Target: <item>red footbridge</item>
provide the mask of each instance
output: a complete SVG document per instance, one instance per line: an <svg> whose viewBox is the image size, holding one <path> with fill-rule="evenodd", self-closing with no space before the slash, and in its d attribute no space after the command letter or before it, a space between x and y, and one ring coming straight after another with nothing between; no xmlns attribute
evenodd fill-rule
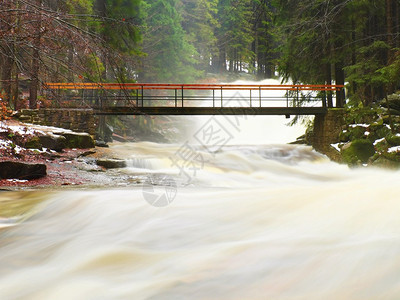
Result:
<svg viewBox="0 0 400 300"><path fill-rule="evenodd" d="M186 84L120 83L44 83L45 98L55 106L62 108L90 108L98 115L283 115L287 116L294 115L312 115L325 114L327 110L327 99L334 98L345 87L341 85L257 85L235 84Z"/></svg>

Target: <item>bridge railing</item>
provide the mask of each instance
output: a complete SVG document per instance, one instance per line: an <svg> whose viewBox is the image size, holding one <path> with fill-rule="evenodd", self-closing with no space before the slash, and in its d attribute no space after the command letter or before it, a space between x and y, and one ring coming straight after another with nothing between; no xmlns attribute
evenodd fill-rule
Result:
<svg viewBox="0 0 400 300"><path fill-rule="evenodd" d="M335 97L337 91L341 90L344 86L340 85L258 85L236 84L181 84L121 83L46 83L44 87L48 99L58 102L60 106L79 107L91 107L95 109L104 109L108 107L135 107L139 109L143 107L208 107L212 108L233 107L299 107L303 105L317 107L326 107L328 96Z"/></svg>

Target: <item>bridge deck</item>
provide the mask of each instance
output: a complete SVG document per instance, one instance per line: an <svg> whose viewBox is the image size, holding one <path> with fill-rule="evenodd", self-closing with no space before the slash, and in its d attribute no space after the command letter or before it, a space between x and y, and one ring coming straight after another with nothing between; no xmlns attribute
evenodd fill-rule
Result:
<svg viewBox="0 0 400 300"><path fill-rule="evenodd" d="M45 83L44 88L48 91L47 98L57 103L61 107L70 107L93 108L96 115L287 115L314 115L327 113L327 98L335 95L344 86L336 85L245 85L223 84L151 84L129 83L125 84L115 83Z"/></svg>
<svg viewBox="0 0 400 300"><path fill-rule="evenodd" d="M324 114L328 111L326 107L222 107L167 107L107 107L109 108L98 109L94 109L94 113L98 115L287 115L315 115Z"/></svg>

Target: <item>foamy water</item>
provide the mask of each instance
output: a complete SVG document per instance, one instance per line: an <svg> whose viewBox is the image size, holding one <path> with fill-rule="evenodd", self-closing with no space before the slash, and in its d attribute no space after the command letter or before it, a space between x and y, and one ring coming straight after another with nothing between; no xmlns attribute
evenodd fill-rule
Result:
<svg viewBox="0 0 400 300"><path fill-rule="evenodd" d="M179 173L168 165L168 157L174 156L179 145L164 145L149 143L114 145L115 152L144 158L151 162L140 166L145 169L166 170L179 182L176 196L171 204L162 208L153 207L144 199L142 186L120 190L68 191L46 194L42 192L23 193L25 199L41 197L46 200L36 208L34 215L18 225L1 233L0 246L0 299L398 299L400 295L400 207L397 186L400 173L377 170L353 170L332 163L309 148L294 146L231 146L214 154L189 185L179 181ZM1 193L0 198L16 197L16 193ZM136 166L123 171L133 173L140 167Z"/></svg>

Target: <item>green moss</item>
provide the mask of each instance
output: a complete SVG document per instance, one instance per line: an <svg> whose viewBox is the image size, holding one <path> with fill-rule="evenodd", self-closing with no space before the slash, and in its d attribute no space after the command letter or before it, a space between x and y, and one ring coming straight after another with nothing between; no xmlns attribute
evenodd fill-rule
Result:
<svg viewBox="0 0 400 300"><path fill-rule="evenodd" d="M381 141L375 145L375 147L376 151L381 152L386 152L388 150L389 146L389 145L385 138L384 140Z"/></svg>
<svg viewBox="0 0 400 300"><path fill-rule="evenodd" d="M376 122L372 124L371 124L369 128L370 135L369 133L368 138L371 142L373 142L384 137L389 133L390 133L390 129L386 128L388 127L382 123L381 125L380 122Z"/></svg>
<svg viewBox="0 0 400 300"><path fill-rule="evenodd" d="M358 139L351 142L351 143L348 147L344 147L342 151L342 155L345 162L350 165L356 165L360 163L367 163L369 158L375 154L375 149L371 141L370 141L366 139Z"/></svg>
<svg viewBox="0 0 400 300"><path fill-rule="evenodd" d="M391 134L388 134L385 138L387 141L389 145L394 146L399 146L400 144L400 136L395 135Z"/></svg>
<svg viewBox="0 0 400 300"><path fill-rule="evenodd" d="M342 131L339 135L339 138L340 142L346 142L350 141L351 135L349 131L348 130L344 130L346 131Z"/></svg>
<svg viewBox="0 0 400 300"><path fill-rule="evenodd" d="M350 140L354 140L363 138L365 136L366 128L359 126L355 126L357 127L351 127L349 128L349 132Z"/></svg>
<svg viewBox="0 0 400 300"><path fill-rule="evenodd" d="M382 138L387 136L387 135L391 133L391 130L385 125L382 126L377 128L376 129L375 131L378 138Z"/></svg>
<svg viewBox="0 0 400 300"><path fill-rule="evenodd" d="M93 139L90 135L86 134L76 133L63 133L63 135L66 139L66 148L81 148L79 149L93 148L95 147L95 143Z"/></svg>
<svg viewBox="0 0 400 300"><path fill-rule="evenodd" d="M400 167L400 162L392 160L382 156L381 156L374 160L375 161L371 164L374 166L391 169L399 169Z"/></svg>
<svg viewBox="0 0 400 300"><path fill-rule="evenodd" d="M35 136L26 141L26 142L24 146L25 148L30 149L42 149L42 145L40 141L39 137Z"/></svg>

